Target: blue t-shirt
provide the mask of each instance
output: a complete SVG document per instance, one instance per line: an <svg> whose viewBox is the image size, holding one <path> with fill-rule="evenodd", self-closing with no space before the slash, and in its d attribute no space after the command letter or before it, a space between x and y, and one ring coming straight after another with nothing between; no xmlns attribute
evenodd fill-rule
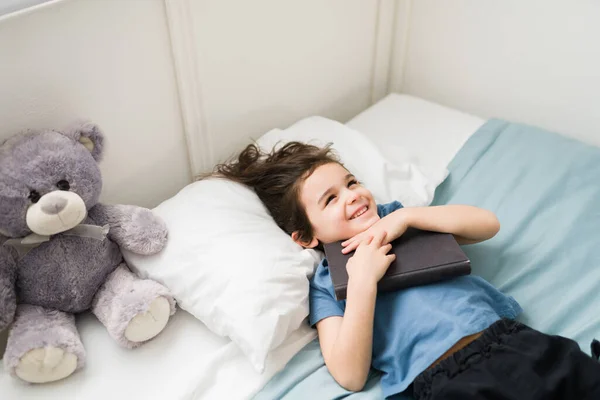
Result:
<svg viewBox="0 0 600 400"><path fill-rule="evenodd" d="M386 398L404 391L416 377L463 337L482 331L501 318L513 319L523 311L520 306L512 297L504 295L479 276L469 275L438 283L378 294L376 299L373 334L372 366L383 373L381 381L383 393ZM326 258L318 267L310 283L310 326L329 316L344 316L346 301L336 301ZM384 205L378 205L378 214L382 218L403 206L397 201Z"/></svg>

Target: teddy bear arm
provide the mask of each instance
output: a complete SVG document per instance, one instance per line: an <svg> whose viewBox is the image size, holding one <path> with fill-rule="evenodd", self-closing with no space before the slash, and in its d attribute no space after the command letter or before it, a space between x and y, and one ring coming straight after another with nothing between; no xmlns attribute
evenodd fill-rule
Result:
<svg viewBox="0 0 600 400"><path fill-rule="evenodd" d="M110 228L108 236L122 248L138 254L147 255L154 254L162 250L167 240L167 228L164 222L150 210L145 208L131 205L110 205L98 204L89 211L89 215L97 225L103 225L108 224Z"/></svg>
<svg viewBox="0 0 600 400"><path fill-rule="evenodd" d="M16 308L16 292L15 288L16 272L16 261L13 252L7 247L0 244L0 332L4 329L13 321Z"/></svg>

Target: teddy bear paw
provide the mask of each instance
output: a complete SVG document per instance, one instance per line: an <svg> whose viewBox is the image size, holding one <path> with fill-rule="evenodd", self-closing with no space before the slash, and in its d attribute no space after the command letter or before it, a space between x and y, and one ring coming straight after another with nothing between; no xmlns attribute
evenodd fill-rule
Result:
<svg viewBox="0 0 600 400"><path fill-rule="evenodd" d="M158 335L165 327L170 317L171 311L171 306L169 300L161 295L153 301L146 312L142 312L138 314L129 322L125 331L125 335L126 339L132 342L144 342Z"/></svg>
<svg viewBox="0 0 600 400"><path fill-rule="evenodd" d="M61 380L71 375L77 367L78 360L76 355L57 347L48 346L43 348L36 348L29 351L21 357L18 364L15 369L15 374L21 379L27 382L34 383L44 383Z"/></svg>

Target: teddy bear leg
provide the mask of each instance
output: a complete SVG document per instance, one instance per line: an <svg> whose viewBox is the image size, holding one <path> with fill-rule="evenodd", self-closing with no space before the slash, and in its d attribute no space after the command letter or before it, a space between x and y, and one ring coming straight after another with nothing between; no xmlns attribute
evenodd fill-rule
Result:
<svg viewBox="0 0 600 400"><path fill-rule="evenodd" d="M85 351L76 327L74 315L37 306L23 304L17 307L14 321L10 330L4 360L5 368L14 376L31 383L45 383L59 380L67 377L77 370L83 367L85 360Z"/></svg>
<svg viewBox="0 0 600 400"><path fill-rule="evenodd" d="M96 295L93 302L92 311L105 326L110 334L117 342L125 347L134 348L158 335L165 327L170 317L175 311L175 300L166 288L157 282L149 279L141 279L134 275L123 263L109 276Z"/></svg>

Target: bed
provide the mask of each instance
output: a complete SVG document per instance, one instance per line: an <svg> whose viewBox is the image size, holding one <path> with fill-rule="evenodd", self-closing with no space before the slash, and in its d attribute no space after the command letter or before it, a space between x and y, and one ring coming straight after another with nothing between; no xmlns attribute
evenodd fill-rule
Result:
<svg viewBox="0 0 600 400"><path fill-rule="evenodd" d="M435 192L434 205L459 202L490 208L497 213L502 223L501 233L490 242L464 248L472 260L474 271L516 298L526 310L520 319L541 330L574 338L586 352L593 336L600 336L600 315L594 305L600 303L600 255L594 251L600 218L596 207L600 200L600 149L539 129L498 120L487 120L410 96L392 94L349 121L347 126L364 133L391 159L402 153L420 165L426 175L447 166L449 175ZM269 356L278 363L268 364L262 374L256 373L235 343L213 333L203 324L186 311L178 310L166 329L154 340L133 352L118 348L93 316L85 314L79 318L78 325L88 352L88 363L85 369L64 381L43 386L25 385L11 378L0 368L0 391L3 399L115 399L126 398L167 399L304 399L308 394L315 399L374 399L381 398L377 372L373 371L364 392L349 393L336 384L326 370L314 331L303 325Z"/></svg>
<svg viewBox="0 0 600 400"><path fill-rule="evenodd" d="M445 150L437 154L437 142L432 146L436 155L429 155L429 162L450 160L448 177L437 189L432 205L456 203L477 205L494 211L501 221L501 231L493 240L464 248L472 261L473 273L478 274L518 300L526 311L517 319L542 331L572 338L589 354L591 341L600 335L600 317L596 306L600 303L600 256L596 250L600 217L597 206L600 195L600 149L538 128L492 119L482 123L473 132L457 129L454 133L457 140L452 142L439 131L440 136L428 138L426 134L411 143L426 150L428 140L446 142ZM378 383L378 374L373 370L364 392L353 394L344 390L335 383L327 372L317 342L314 341L293 358L286 368L271 380L254 399L300 399L310 392L312 398L378 399L382 397ZM369 117L382 118L386 111L394 115L393 104L398 105L413 99L389 98L384 110L376 107L349 123L367 130ZM428 117L415 110L415 114L396 117L416 121ZM473 128L482 121L464 116L463 126ZM382 123L376 128L381 133L385 129ZM431 133L436 131L430 122Z"/></svg>

